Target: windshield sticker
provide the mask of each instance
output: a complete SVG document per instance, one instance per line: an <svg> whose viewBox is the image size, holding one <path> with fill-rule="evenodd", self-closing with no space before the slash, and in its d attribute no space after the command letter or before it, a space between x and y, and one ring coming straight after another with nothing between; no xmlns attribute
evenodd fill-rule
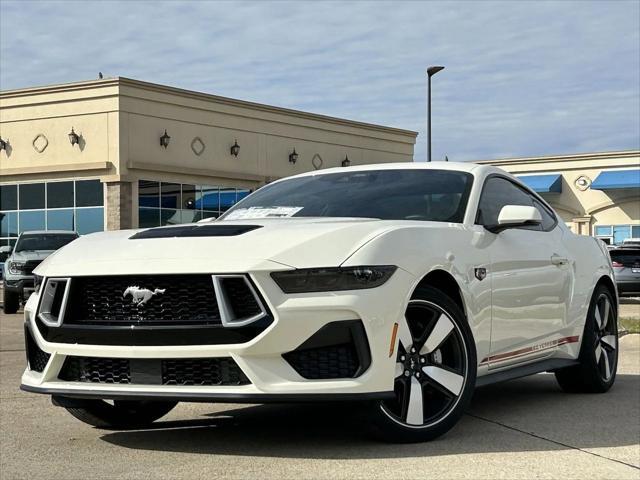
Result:
<svg viewBox="0 0 640 480"><path fill-rule="evenodd" d="M284 218L293 216L305 207L297 207L275 206L273 207L252 207L234 210L227 215L224 219L227 220L249 219L264 218Z"/></svg>

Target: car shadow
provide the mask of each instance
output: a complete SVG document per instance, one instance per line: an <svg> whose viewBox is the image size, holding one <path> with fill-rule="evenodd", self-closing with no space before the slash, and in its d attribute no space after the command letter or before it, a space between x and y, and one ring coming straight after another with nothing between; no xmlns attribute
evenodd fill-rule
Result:
<svg viewBox="0 0 640 480"><path fill-rule="evenodd" d="M448 434L433 442L401 445L376 442L367 436L362 404L279 404L233 407L192 420L160 421L145 430L109 432L100 437L104 441L124 448L206 454L321 459L392 458L500 452L555 450L574 448L613 447L637 445L640 396L640 375L618 375L615 386L606 395L564 394L558 387L552 374L541 374L532 377L478 389L468 412Z"/></svg>

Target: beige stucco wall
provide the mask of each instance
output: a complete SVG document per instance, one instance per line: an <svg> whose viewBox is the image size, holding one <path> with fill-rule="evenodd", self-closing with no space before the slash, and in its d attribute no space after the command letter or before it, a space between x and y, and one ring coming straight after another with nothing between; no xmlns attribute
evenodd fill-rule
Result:
<svg viewBox="0 0 640 480"><path fill-rule="evenodd" d="M640 168L640 151L624 151L574 155L491 160L478 162L497 166L515 175L522 176L532 174L562 174L562 194L543 194L544 198L549 202L564 221L577 233L592 234L595 225L640 225L640 194L639 190L619 191L604 191L588 188L580 188L575 181L584 176L589 182L594 181L603 170L620 170Z"/></svg>
<svg viewBox="0 0 640 480"><path fill-rule="evenodd" d="M255 188L275 179L319 168L339 167L346 154L353 165L369 163L413 161L413 150L417 133L408 131L225 98L123 78L113 78L78 83L0 92L0 137L9 143L7 150L0 152L0 182L26 182L46 179L97 178L113 186L105 190L107 228L121 228L137 224L137 180L143 179L186 183ZM72 127L81 137L80 145L71 146L68 135ZM168 148L160 147L159 139L166 129L171 138ZM205 148L200 155L194 152L192 144L197 137ZM133 198L129 212L122 200L122 191ZM241 147L237 158L229 153L235 139ZM287 160L294 147L300 158L295 165ZM37 151L32 144L38 135L38 144L48 143L43 151ZM122 182L129 182L131 187L122 186Z"/></svg>

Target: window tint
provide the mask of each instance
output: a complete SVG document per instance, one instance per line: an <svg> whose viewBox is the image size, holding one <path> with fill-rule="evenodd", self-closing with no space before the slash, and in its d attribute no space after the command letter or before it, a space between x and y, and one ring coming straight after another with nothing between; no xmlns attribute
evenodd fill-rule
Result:
<svg viewBox="0 0 640 480"><path fill-rule="evenodd" d="M613 250L609 251L612 261L619 263L626 267L636 267L640 268L640 249L636 249L624 248L625 249Z"/></svg>
<svg viewBox="0 0 640 480"><path fill-rule="evenodd" d="M45 209L45 183L35 183L33 184L23 184L19 185L19 194L20 208L21 210L32 209Z"/></svg>
<svg viewBox="0 0 640 480"><path fill-rule="evenodd" d="M0 185L0 210L17 210L17 185Z"/></svg>
<svg viewBox="0 0 640 480"><path fill-rule="evenodd" d="M103 187L100 180L90 180L86 181L76 181L76 206L80 207L91 206L103 206Z"/></svg>
<svg viewBox="0 0 640 480"><path fill-rule="evenodd" d="M555 225L556 221L554 216L541 202L526 191L507 179L499 177L490 177L485 183L480 201L477 219L477 224L488 225L497 225L499 213L504 206L509 205L532 206L536 208L540 213L542 218L542 226L534 225L520 228L532 230L549 230Z"/></svg>
<svg viewBox="0 0 640 480"><path fill-rule="evenodd" d="M271 184L261 188L231 208L225 218L233 219L234 217L255 218L250 215L264 215L265 210L276 210L274 216L281 216L276 211L288 208L292 213L284 216L307 217L347 217L449 222L462 223L472 182L472 175L459 171L395 169L366 171L350 171L346 168L345 172L298 177ZM220 197L221 210L231 207L238 199L236 193L223 190Z"/></svg>
<svg viewBox="0 0 640 480"><path fill-rule="evenodd" d="M70 182L51 182L47 184L47 208L57 208L74 207L74 189L73 182L69 181Z"/></svg>
<svg viewBox="0 0 640 480"><path fill-rule="evenodd" d="M542 230L546 231L550 230L555 226L556 220L546 207L537 200L533 199L533 204L540 213L542 218Z"/></svg>

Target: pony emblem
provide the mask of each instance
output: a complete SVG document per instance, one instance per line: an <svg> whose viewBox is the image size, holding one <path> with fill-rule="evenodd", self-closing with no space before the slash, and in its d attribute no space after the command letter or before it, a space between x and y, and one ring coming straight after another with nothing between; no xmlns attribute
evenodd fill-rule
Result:
<svg viewBox="0 0 640 480"><path fill-rule="evenodd" d="M142 289L137 286L130 286L124 291L123 295L123 299L130 295L131 295L132 299L132 303L137 306L142 306L148 302L152 297L158 294L163 294L165 291L165 289L156 289L152 291L148 289Z"/></svg>

